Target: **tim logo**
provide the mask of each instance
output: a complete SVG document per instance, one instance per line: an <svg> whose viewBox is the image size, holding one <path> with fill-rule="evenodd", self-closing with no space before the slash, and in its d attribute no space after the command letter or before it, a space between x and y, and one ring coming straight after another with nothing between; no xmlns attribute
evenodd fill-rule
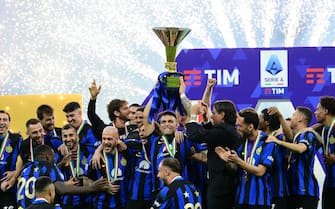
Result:
<svg viewBox="0 0 335 209"><path fill-rule="evenodd" d="M324 73L325 69L323 68L306 68L306 84L312 85L317 84L324 84L325 82L324 77Z"/></svg>
<svg viewBox="0 0 335 209"><path fill-rule="evenodd" d="M285 93L285 89L283 88L264 88L264 94L267 95L284 95Z"/></svg>
<svg viewBox="0 0 335 209"><path fill-rule="evenodd" d="M331 76L331 83L334 84L335 82L335 67L328 67L327 70L330 74Z"/></svg>
<svg viewBox="0 0 335 209"><path fill-rule="evenodd" d="M188 86L200 86L202 83L202 78L206 79L205 82L207 82L207 80L211 78L215 78L217 82L217 86L226 87L232 87L235 85L239 85L239 73L240 75L239 69L235 67L231 73L228 69L207 69L203 70L203 76L205 77L202 77L202 70L184 70L184 75L185 85Z"/></svg>
<svg viewBox="0 0 335 209"><path fill-rule="evenodd" d="M186 86L192 86L190 85L199 86L201 85L201 70L196 70L197 69L193 70L185 70L183 71L185 83Z"/></svg>

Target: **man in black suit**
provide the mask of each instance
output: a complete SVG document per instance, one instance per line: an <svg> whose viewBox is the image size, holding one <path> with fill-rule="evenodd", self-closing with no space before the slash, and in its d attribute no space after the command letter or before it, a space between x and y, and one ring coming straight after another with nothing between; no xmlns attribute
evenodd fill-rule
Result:
<svg viewBox="0 0 335 209"><path fill-rule="evenodd" d="M55 209L55 206L53 205L55 196L55 187L50 177L46 176L41 176L36 180L35 185L35 190L36 198L33 203L29 206L28 205L27 209Z"/></svg>
<svg viewBox="0 0 335 209"><path fill-rule="evenodd" d="M229 149L233 149L240 142L240 138L235 128L237 113L234 103L228 100L216 101L213 106L213 112L210 111L210 96L216 82L215 79L209 79L204 93L204 97L201 105L193 106L187 100L185 94L181 94L181 98L187 114L186 133L187 136L190 141L198 143L206 143L208 148L207 159L208 159L207 163L209 174L209 179L207 193L207 209L232 209L234 206L234 201L237 181L235 172L238 169L230 163L223 162L215 152L215 148L218 146L229 147ZM203 124L197 123L197 114L203 114Z"/></svg>

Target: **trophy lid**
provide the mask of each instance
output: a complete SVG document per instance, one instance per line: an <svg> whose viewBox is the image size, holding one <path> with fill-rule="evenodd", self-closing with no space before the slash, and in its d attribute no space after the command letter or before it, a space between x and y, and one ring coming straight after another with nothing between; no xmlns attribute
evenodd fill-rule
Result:
<svg viewBox="0 0 335 209"><path fill-rule="evenodd" d="M177 46L188 34L191 30L191 29L186 28L168 27L154 27L153 30L165 46L168 46L177 47Z"/></svg>

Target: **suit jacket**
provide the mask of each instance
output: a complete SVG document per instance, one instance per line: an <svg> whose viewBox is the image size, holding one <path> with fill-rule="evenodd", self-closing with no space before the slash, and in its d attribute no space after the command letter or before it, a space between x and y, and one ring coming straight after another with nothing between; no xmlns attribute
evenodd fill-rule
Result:
<svg viewBox="0 0 335 209"><path fill-rule="evenodd" d="M217 125L212 125L211 123L204 125L195 122L191 122L186 124L186 132L188 139L194 142L201 143L207 143L208 150L207 157L208 161L207 162L209 174L209 185L208 192L216 195L217 196L223 195L227 195L231 194L235 192L237 179L236 178L236 173L232 172L227 163L219 158L219 156L215 153L215 149L217 146L226 147L233 149L241 142L240 138L234 126L229 124L224 123Z"/></svg>

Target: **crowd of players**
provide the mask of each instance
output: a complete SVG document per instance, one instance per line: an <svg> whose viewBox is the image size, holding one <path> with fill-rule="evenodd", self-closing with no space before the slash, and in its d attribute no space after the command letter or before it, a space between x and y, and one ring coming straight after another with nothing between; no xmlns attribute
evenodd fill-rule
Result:
<svg viewBox="0 0 335 209"><path fill-rule="evenodd" d="M126 100L114 99L106 106L110 122L106 124L96 113L96 101L101 89L94 80L89 88L91 97L87 111L89 122L84 120L82 110L78 102L71 102L65 105L63 109L68 123L61 128L55 127L55 120L52 107L46 103L37 107L36 118L27 119L26 126L28 138L24 139L18 134L9 131L10 113L0 109L0 172L1 176L0 207L4 209L27 208L40 203L56 204L65 209L103 209L107 208L124 209L175 208L198 209L202 208L215 209L268 209L272 207L278 209L317 209L320 193L318 183L314 175L314 159L318 151L323 154L326 176L322 193L322 209L333 208L332 199L335 195L335 97L329 96L320 97L319 103L314 113L318 123L311 126L313 112L307 107L298 106L290 119L285 119L276 106L262 110L260 115L252 108L247 108L237 111L233 102L228 100L218 100L211 104L211 97L216 81L209 78L201 103L192 104L185 94L185 86L182 80L180 86L180 97L184 108L183 113L170 111L161 112L157 117L157 121L148 119L152 104L152 99L143 107L137 104L128 105ZM199 123L199 115L203 119ZM41 178L48 175L49 179Z"/></svg>

